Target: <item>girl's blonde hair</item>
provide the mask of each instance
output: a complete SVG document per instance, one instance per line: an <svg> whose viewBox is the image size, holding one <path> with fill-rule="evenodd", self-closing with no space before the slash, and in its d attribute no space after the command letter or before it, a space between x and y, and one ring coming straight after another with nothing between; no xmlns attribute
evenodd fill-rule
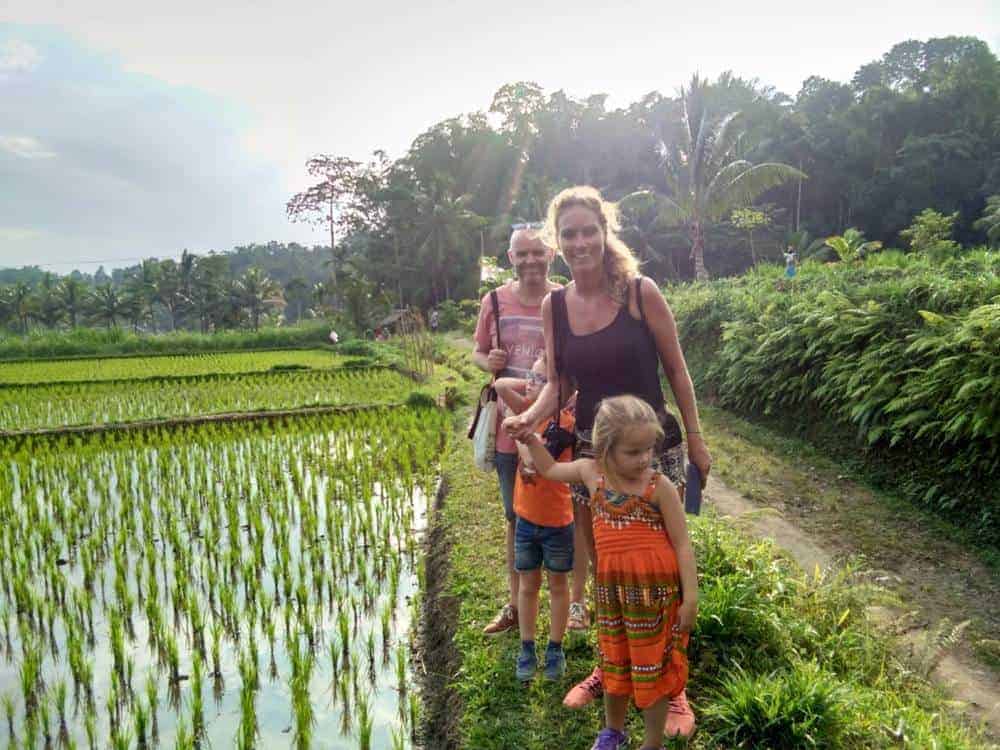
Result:
<svg viewBox="0 0 1000 750"><path fill-rule="evenodd" d="M609 289L613 298L623 305L627 297L627 289L629 282L637 276L639 271L639 264L631 249L621 240L617 233L620 229L617 207L613 203L605 201L597 189L590 186L574 186L563 190L553 198L548 207L543 236L546 243L559 248L558 221L563 211L575 206L581 206L593 212L598 218L604 237L604 266L609 282Z"/></svg>
<svg viewBox="0 0 1000 750"><path fill-rule="evenodd" d="M627 429L637 426L648 425L655 429L657 444L664 438L664 432L654 410L646 401L631 395L622 395L603 399L598 405L592 431L592 442L595 460L606 471L610 469L608 461L611 451Z"/></svg>

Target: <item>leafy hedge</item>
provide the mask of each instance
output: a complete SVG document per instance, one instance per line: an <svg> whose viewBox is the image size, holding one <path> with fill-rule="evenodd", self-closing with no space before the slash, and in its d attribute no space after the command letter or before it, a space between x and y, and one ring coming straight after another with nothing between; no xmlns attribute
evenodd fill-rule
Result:
<svg viewBox="0 0 1000 750"><path fill-rule="evenodd" d="M669 288L665 291L677 317L681 339L699 386L723 405L743 412L776 416L802 432L814 431L817 422L853 427L853 439L865 458L892 468L884 474L909 498L980 529L991 543L1000 543L1000 356L1000 253L978 250L938 266L924 256L887 252L854 265L805 263L794 280L786 280L778 267L763 266L743 277Z"/></svg>

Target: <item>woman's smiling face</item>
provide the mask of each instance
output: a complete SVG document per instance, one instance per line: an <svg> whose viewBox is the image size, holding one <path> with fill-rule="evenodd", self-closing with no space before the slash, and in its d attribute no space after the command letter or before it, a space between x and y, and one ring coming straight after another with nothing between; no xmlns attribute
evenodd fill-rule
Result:
<svg viewBox="0 0 1000 750"><path fill-rule="evenodd" d="M573 205L561 212L558 218L557 227L559 249L574 276L577 272L591 272L602 267L604 252L604 233L597 214L591 210L581 205Z"/></svg>

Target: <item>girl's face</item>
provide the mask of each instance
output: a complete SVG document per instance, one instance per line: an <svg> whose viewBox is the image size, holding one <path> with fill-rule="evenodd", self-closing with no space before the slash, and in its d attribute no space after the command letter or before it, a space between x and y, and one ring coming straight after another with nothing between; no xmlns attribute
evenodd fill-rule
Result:
<svg viewBox="0 0 1000 750"><path fill-rule="evenodd" d="M547 380L546 368L542 360L536 360L529 374L525 393L527 398L532 401L536 400Z"/></svg>
<svg viewBox="0 0 1000 750"><path fill-rule="evenodd" d="M559 248L572 274L575 275L579 272L593 272L602 268L604 249L604 234L597 214L583 205L575 205L566 209L559 215L557 226Z"/></svg>
<svg viewBox="0 0 1000 750"><path fill-rule="evenodd" d="M652 463L654 449L657 437L657 431L652 425L644 424L639 424L626 429L611 449L609 457L616 473L624 479L630 480L639 479Z"/></svg>

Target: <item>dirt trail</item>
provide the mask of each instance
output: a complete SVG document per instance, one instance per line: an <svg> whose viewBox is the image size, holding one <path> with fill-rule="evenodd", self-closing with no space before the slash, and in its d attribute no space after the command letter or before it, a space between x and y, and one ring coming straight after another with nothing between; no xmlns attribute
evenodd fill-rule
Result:
<svg viewBox="0 0 1000 750"><path fill-rule="evenodd" d="M903 635L904 639L915 646L921 643L928 628L945 616L954 622L970 616L997 615L992 610L1000 606L1000 597L979 601L968 598L966 585L950 585L943 579L940 560L949 560L957 578L967 585L969 579L988 586L993 577L961 550L948 550L956 556L942 557L929 547L950 544L938 539L924 540L928 547L913 548L913 555L893 572L884 571L878 577L879 583L919 608L920 625L909 629ZM738 519L752 534L771 539L807 571L826 567L856 551L842 545L835 546L802 529L795 521L795 513L756 504L715 477L711 477L706 492L706 505L713 507L721 515ZM972 723L981 724L993 738L1000 738L1000 678L977 662L969 649L960 647L942 658L932 675L962 706L962 710ZM887 626L900 620L906 613L902 610L880 607L873 610L876 619ZM923 596L928 581L934 582L932 596ZM950 605L943 612L939 602L942 592Z"/></svg>

